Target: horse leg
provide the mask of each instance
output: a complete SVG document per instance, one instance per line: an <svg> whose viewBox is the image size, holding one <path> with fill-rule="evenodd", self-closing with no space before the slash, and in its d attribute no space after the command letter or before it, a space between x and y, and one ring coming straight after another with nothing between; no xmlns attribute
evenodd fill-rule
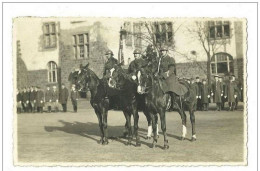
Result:
<svg viewBox="0 0 260 171"><path fill-rule="evenodd" d="M151 114L152 124L153 133L154 137L153 135L153 141L152 148L154 148L157 142L157 134L156 136L157 132L156 129L157 127L156 126L155 115L157 115L157 113L153 113Z"/></svg>
<svg viewBox="0 0 260 171"><path fill-rule="evenodd" d="M194 110L190 109L189 113L190 111L190 119L192 127L192 136L191 141L193 141L191 142L196 141L196 137L195 124L195 117Z"/></svg>
<svg viewBox="0 0 260 171"><path fill-rule="evenodd" d="M132 136L131 123L131 116L130 112L129 112L125 110L123 110L124 115L126 119L126 123L128 131L128 143L127 141L126 145L131 145Z"/></svg>
<svg viewBox="0 0 260 171"><path fill-rule="evenodd" d="M182 135L181 140L184 140L186 136L187 132L186 121L186 115L183 109L180 109L178 106L178 113L180 114L182 121Z"/></svg>
<svg viewBox="0 0 260 171"><path fill-rule="evenodd" d="M103 127L104 135L104 143L102 144L107 145L108 143L108 137L107 122L107 117L108 111L105 107L105 109L103 109L102 116Z"/></svg>
<svg viewBox="0 0 260 171"><path fill-rule="evenodd" d="M146 110L145 109L144 113L146 117L148 124L148 129L146 139L150 139L151 138L152 130L152 121L148 111Z"/></svg>
<svg viewBox="0 0 260 171"><path fill-rule="evenodd" d="M103 144L104 140L103 142L104 134L102 120L102 116L100 112L96 109L95 108L95 112L96 114L98 119L99 125L100 130L101 138L99 142L101 144Z"/></svg>
<svg viewBox="0 0 260 171"><path fill-rule="evenodd" d="M158 115L155 115L155 119L156 127L156 134L157 138L159 138L159 134L158 121Z"/></svg>
<svg viewBox="0 0 260 171"><path fill-rule="evenodd" d="M128 126L127 119L126 121L123 133L123 137L125 137L125 139L128 135Z"/></svg>
<svg viewBox="0 0 260 171"><path fill-rule="evenodd" d="M161 123L161 127L164 137L164 145L163 149L168 149L169 148L167 136L166 131L166 119L165 110L163 109L162 108L159 112Z"/></svg>

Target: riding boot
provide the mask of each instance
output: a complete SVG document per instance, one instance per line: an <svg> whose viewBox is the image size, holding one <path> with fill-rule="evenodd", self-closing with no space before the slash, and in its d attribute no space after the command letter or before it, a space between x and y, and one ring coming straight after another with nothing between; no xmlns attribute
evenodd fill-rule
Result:
<svg viewBox="0 0 260 171"><path fill-rule="evenodd" d="M219 109L218 111L221 111L221 103L218 103Z"/></svg>

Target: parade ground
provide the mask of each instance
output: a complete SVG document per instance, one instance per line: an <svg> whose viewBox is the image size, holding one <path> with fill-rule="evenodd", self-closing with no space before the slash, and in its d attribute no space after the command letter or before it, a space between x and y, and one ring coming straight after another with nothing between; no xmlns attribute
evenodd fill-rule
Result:
<svg viewBox="0 0 260 171"><path fill-rule="evenodd" d="M122 137L125 121L124 114L120 111L109 111L108 116L108 130L110 139L108 145L103 145L97 144L100 138L98 121L93 109L85 104L80 104L77 114L70 111L71 109L66 113L24 113L17 115L17 136L18 161L26 163L40 163L53 162L57 163L64 162L156 162L244 162L244 149L245 145L244 138L246 134L244 136L244 121L246 118L243 113L243 104L240 102L238 111L198 111L195 113L196 119L196 131L197 141L193 142L190 141L191 135L191 126L188 112L186 112L187 116L187 139L183 141L179 140L182 133L182 129L181 118L177 112L167 112L166 116L167 124L167 131L170 148L167 150L163 150L163 137L160 128L160 136L156 148L151 148L152 140L146 140L145 137L147 133L147 122L143 113L139 112L140 117L139 122L139 133L141 137L141 147L135 147L135 142L130 146L125 145L127 140Z"/></svg>

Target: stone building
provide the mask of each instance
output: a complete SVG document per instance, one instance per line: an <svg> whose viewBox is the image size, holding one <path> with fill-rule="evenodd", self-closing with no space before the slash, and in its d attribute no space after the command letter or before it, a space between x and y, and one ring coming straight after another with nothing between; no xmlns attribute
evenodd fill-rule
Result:
<svg viewBox="0 0 260 171"><path fill-rule="evenodd" d="M186 19L152 20L134 19L126 20L119 18L76 18L72 19L64 18L37 18L29 17L27 18L15 18L13 28L14 55L16 55L17 81L17 87L19 88L32 85L44 87L47 85L57 85L59 88L63 82L69 88L68 77L71 71L78 68L82 64L90 63L90 68L100 77L102 76L104 61L105 63L104 54L107 49L111 49L114 53L114 57L121 61L124 60L124 67L128 67L128 64L134 59L132 54L133 50L137 48L145 52L147 45L152 43L151 37L147 39L144 36L152 32L155 43L159 43L166 44L170 50L170 56L174 57L177 64L177 75L180 77L194 77L199 76L206 79L206 74L207 56L200 41L196 37L194 32L190 31L196 29L196 20ZM211 69L212 75L216 74L223 75L227 73L232 73L236 75L240 81L243 81L243 70L245 54L245 34L246 25L243 20L220 20L212 21L202 20L203 23L208 23L208 32L210 40L216 40L218 46L211 58ZM150 30L147 29L146 24L149 26Z"/></svg>

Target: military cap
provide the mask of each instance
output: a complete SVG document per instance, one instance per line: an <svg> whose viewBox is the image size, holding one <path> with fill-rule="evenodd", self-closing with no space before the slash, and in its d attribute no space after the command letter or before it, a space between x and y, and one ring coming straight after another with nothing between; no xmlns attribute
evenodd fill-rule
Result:
<svg viewBox="0 0 260 171"><path fill-rule="evenodd" d="M141 54L141 51L139 49L135 49L133 53L134 54Z"/></svg>
<svg viewBox="0 0 260 171"><path fill-rule="evenodd" d="M203 82L207 80L206 79L202 79Z"/></svg>
<svg viewBox="0 0 260 171"><path fill-rule="evenodd" d="M168 51L168 48L166 46L162 46L160 49L160 51Z"/></svg>
<svg viewBox="0 0 260 171"><path fill-rule="evenodd" d="M111 50L107 50L105 54L106 55L110 54L113 55L113 52Z"/></svg>
<svg viewBox="0 0 260 171"><path fill-rule="evenodd" d="M214 75L214 79L216 77L220 77L218 75Z"/></svg>
<svg viewBox="0 0 260 171"><path fill-rule="evenodd" d="M231 75L231 77L237 77L235 75Z"/></svg>

